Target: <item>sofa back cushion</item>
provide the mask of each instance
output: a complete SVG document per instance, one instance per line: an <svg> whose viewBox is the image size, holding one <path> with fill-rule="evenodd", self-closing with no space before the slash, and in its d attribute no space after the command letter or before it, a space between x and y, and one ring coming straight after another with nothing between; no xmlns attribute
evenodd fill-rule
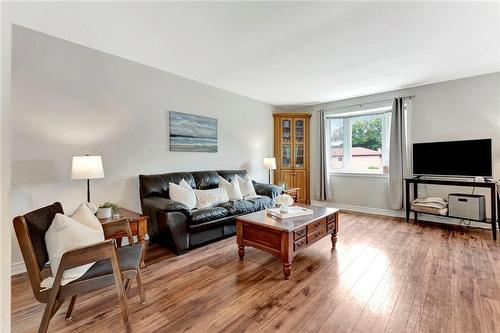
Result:
<svg viewBox="0 0 500 333"><path fill-rule="evenodd" d="M193 188L203 190L217 188L219 185L219 175L230 182L234 179L236 175L244 179L247 174L248 174L246 170L219 170L217 171L206 171L184 172L180 172L139 176L140 186L140 193L141 201L144 197L151 196L158 196L166 198L170 198L169 191L169 183L171 182L177 184L183 179Z"/></svg>
<svg viewBox="0 0 500 333"><path fill-rule="evenodd" d="M219 183L219 179L218 178L219 176L216 171L195 171L197 172L192 172L192 174L194 178L196 186L195 188L199 190L213 189L218 187Z"/></svg>
<svg viewBox="0 0 500 333"><path fill-rule="evenodd" d="M217 174L225 179L230 182L235 178L235 175L237 175L241 178L244 179L248 174L246 170L219 170L218 169Z"/></svg>
<svg viewBox="0 0 500 333"><path fill-rule="evenodd" d="M166 198L170 198L169 193L169 183L179 184L183 178L192 188L195 188L196 184L192 174L188 172L175 172L177 173L172 173L149 175L139 175L140 185L140 193L141 199L148 196L158 196Z"/></svg>

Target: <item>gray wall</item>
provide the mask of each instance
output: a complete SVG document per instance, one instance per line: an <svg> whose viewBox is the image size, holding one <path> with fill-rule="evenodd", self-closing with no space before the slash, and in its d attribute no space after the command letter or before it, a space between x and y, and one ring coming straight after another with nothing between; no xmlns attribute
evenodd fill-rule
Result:
<svg viewBox="0 0 500 333"><path fill-rule="evenodd" d="M86 199L85 181L70 180L71 156L88 153L102 155L106 178L92 181L92 202L112 201L130 209L139 210L138 174L219 169L247 169L256 180L267 181L267 172L261 168L263 158L272 155L272 112L274 108L270 105L88 48L20 27L15 27L13 33L13 148L12 160L13 172L12 215L23 213L56 201L61 201L66 211L70 212ZM219 153L169 152L168 110L204 115L218 119ZM14 240L13 262L22 260Z"/></svg>
<svg viewBox="0 0 500 333"><path fill-rule="evenodd" d="M398 96L415 95L410 123L411 137L411 143L419 142L476 138L494 138L494 160L495 180L500 176L500 72L395 91L317 105L296 111L313 112L312 122L311 141L312 194L317 194L318 182L319 141L318 132L318 110L389 99ZM382 176L372 176L340 175L331 177L333 198L332 202L342 204L381 209L389 209L387 198L387 178ZM467 192L471 189L457 188L443 188L428 186L430 196L444 195L452 191Z"/></svg>

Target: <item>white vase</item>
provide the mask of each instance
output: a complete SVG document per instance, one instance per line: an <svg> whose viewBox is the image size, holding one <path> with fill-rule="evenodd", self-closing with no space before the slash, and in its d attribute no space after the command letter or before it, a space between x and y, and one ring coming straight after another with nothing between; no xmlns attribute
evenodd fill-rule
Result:
<svg viewBox="0 0 500 333"><path fill-rule="evenodd" d="M289 205L285 204L281 204L280 207L280 213L284 214L287 213L288 213Z"/></svg>
<svg viewBox="0 0 500 333"><path fill-rule="evenodd" d="M111 207L107 207L109 208L98 208L97 215L98 218L103 219L111 218L112 214L112 210Z"/></svg>

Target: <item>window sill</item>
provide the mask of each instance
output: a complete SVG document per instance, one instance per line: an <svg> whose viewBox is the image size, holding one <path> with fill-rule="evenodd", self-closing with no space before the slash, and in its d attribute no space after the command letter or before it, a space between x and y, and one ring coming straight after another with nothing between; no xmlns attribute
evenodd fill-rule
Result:
<svg viewBox="0 0 500 333"><path fill-rule="evenodd" d="M330 176L352 177L364 177L383 178L388 178L388 174L376 173L371 173L365 172L367 173L360 172L356 172L343 171L339 172L330 172Z"/></svg>

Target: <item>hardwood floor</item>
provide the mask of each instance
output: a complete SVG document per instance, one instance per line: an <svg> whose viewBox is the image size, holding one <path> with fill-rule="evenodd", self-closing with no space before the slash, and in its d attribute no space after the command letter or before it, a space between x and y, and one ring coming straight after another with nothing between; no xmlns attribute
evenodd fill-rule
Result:
<svg viewBox="0 0 500 333"><path fill-rule="evenodd" d="M147 248L146 267L143 272L147 303L141 306L135 284L129 295L129 304L133 326L136 332L214 332L223 331L272 332L276 331L293 332L500 332L500 243L492 242L490 230L466 229L429 223L407 224L402 219L354 213L342 213L336 250L331 250L330 238L326 238L299 253L294 259L290 281L283 280L281 261L254 248L246 248L245 261L239 263L235 236L177 257L155 244ZM63 305L51 322L49 332L114 332L122 330L118 300L113 286L99 293L91 293L77 300L72 320L64 321L64 315L67 305ZM40 322L43 308L33 297L27 278L24 274L12 278L12 332L35 332Z"/></svg>

